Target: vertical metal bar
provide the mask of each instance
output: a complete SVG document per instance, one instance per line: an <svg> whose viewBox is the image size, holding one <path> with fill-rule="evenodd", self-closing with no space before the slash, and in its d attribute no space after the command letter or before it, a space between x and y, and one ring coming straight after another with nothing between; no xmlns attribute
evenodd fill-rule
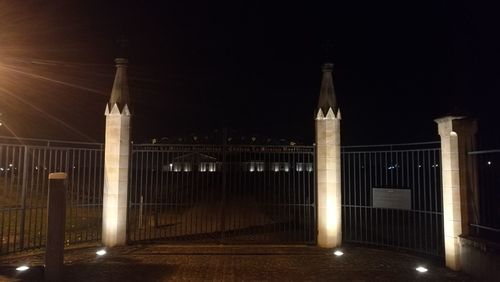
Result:
<svg viewBox="0 0 500 282"><path fill-rule="evenodd" d="M173 236L174 218L175 220L174 207L174 198L173 177L172 172L173 170L172 149L162 148L162 152L166 155L166 160L167 160L166 164L167 166L165 174L166 195L167 205L166 210L167 208L167 222L168 228L165 235L166 238Z"/></svg>
<svg viewBox="0 0 500 282"><path fill-rule="evenodd" d="M379 152L373 152L374 158L374 162L375 168L374 166L375 185L377 185L373 187L381 187L382 179L381 172L382 168L381 157L381 153ZM378 208L373 208L375 221L375 231L376 229L374 241L377 245L379 242L380 235L382 228L382 227L380 223L380 219L378 215L378 213L380 209Z"/></svg>
<svg viewBox="0 0 500 282"><path fill-rule="evenodd" d="M152 220L154 217L154 213L155 205L153 196L154 192L154 180L153 176L154 162L154 150L148 150L146 164L145 176L147 183L146 188L148 189L146 206L147 214L147 227L148 239L155 239L154 229L155 230Z"/></svg>
<svg viewBox="0 0 500 282"><path fill-rule="evenodd" d="M30 152L31 159L29 172L28 171L24 172L27 174L29 173L29 206L28 231L27 233L28 241L27 245L25 245L27 248L34 247L33 243L35 239L36 233L36 227L35 229L32 223L33 212L34 214L36 211L36 199L34 196L33 185L34 187L34 169L35 165L34 164L35 160L34 153L35 148L29 148L28 152ZM36 219L35 222L36 224Z"/></svg>
<svg viewBox="0 0 500 282"><path fill-rule="evenodd" d="M85 154L85 163L84 168L86 171L86 183L84 192L85 202L83 208L85 212L86 216L86 220L85 224L86 226L84 239L87 243L91 237L92 227L91 222L92 224L92 217L90 201L91 201L91 194L93 183L92 178L93 174L92 151L91 147L84 150Z"/></svg>
<svg viewBox="0 0 500 282"><path fill-rule="evenodd" d="M175 168L175 162L174 164L174 172L172 174L172 186L175 190L175 196L173 204L174 210L175 219L180 223L176 224L174 230L174 237L178 235L182 227L183 226L179 224L183 224L182 218L180 217L179 212L181 201L181 191L179 181L179 175L175 170L178 168ZM172 160L175 160L179 152L175 151L172 155Z"/></svg>
<svg viewBox="0 0 500 282"><path fill-rule="evenodd" d="M226 193L226 171L228 168L228 166L226 162L227 144L227 129L224 129L223 132L222 156L223 169L222 172L222 183L221 204L221 219L220 217L221 223L221 242L225 242L225 215Z"/></svg>
<svg viewBox="0 0 500 282"><path fill-rule="evenodd" d="M436 225L436 232L435 241L436 255L440 255L439 246L440 246L439 241L440 243L441 234L439 217L438 196L438 192L440 195L441 191L441 187L438 183L437 177L441 170L439 167L435 172L434 175L434 183L433 187L434 193L434 207L433 211L435 212L434 215L434 221ZM433 149L434 155L433 157L437 164L438 163L440 167L442 165L439 161L439 157L436 156L436 153L439 151L435 149L434 151Z"/></svg>
<svg viewBox="0 0 500 282"><path fill-rule="evenodd" d="M138 224L139 228L143 228L143 208L144 202L144 198L142 195L140 196L139 209Z"/></svg>
<svg viewBox="0 0 500 282"><path fill-rule="evenodd" d="M196 230L195 227L197 215L197 211L198 212L195 208L195 201L196 185L194 177L195 177L196 166L199 162L201 158L199 154L196 158L194 158L191 164L191 167L188 173L188 176L191 176L189 180L191 189L189 198L190 200L190 207L193 211L190 215L190 224L189 222L190 230L190 234L196 235L195 234ZM196 149L192 151L196 152Z"/></svg>
<svg viewBox="0 0 500 282"><path fill-rule="evenodd" d="M4 209L0 209L1 217L0 234L0 238L2 238L2 240L0 240L0 253L3 253L4 235L5 217L4 215L5 211ZM2 166L4 146L0 144L0 167L4 168ZM5 193L6 186L4 184L4 189L0 190L0 197L4 197L6 196ZM0 173L4 173L5 170L2 170ZM6 179L6 177L3 178Z"/></svg>
<svg viewBox="0 0 500 282"><path fill-rule="evenodd" d="M143 235L142 239L147 240L152 240L152 233L150 221L151 211L152 191L152 184L150 171L151 153L150 147L147 151L144 155L145 157L144 164L141 177L143 178L144 188L145 206L146 224L143 229Z"/></svg>
<svg viewBox="0 0 500 282"><path fill-rule="evenodd" d="M160 207L158 223L159 227L161 227L159 234L160 238L165 238L165 226L167 226L166 217L167 212L166 209L166 205L167 201L165 193L164 179L163 166L165 163L165 155L161 149L161 147L157 147L158 160L158 164L157 168L159 191Z"/></svg>
<svg viewBox="0 0 500 282"><path fill-rule="evenodd" d="M369 229L370 233L370 238L367 242L374 242L374 235L375 231L373 223L373 212L374 212L372 200L373 194L372 190L374 186L374 174L376 178L376 173L373 172L372 167L373 167L373 163L372 159L373 153L369 152L364 154L368 154L369 167L368 171L369 175L369 182L370 182L369 186L369 190L370 196L368 200L368 211L370 218L370 225Z"/></svg>
<svg viewBox="0 0 500 282"><path fill-rule="evenodd" d="M81 204L81 190L82 174L81 170L82 164L81 160L82 156L81 155L81 151L77 149L76 152L77 157L76 158L76 187L75 200L76 204L75 207L75 211L74 224L76 228L74 232L75 236L75 242L79 241L80 239L81 234L81 227L79 226L81 214L80 208ZM79 232L75 231L80 230ZM80 236L78 235L80 232ZM75 191L75 189L72 190Z"/></svg>
<svg viewBox="0 0 500 282"><path fill-rule="evenodd" d="M359 199L359 174L357 169L359 164L359 153L353 153L352 171L353 191L353 195L354 201L353 205L354 219L354 227L353 238L355 241L359 240L358 235L358 226L359 224L358 211L360 204L358 197Z"/></svg>
<svg viewBox="0 0 500 282"><path fill-rule="evenodd" d="M23 174L22 178L21 207L20 230L20 249L23 250L24 248L25 232L25 228L26 206L26 194L28 174L27 169L28 171L28 147L24 145L23 150L23 165L22 174Z"/></svg>
<svg viewBox="0 0 500 282"><path fill-rule="evenodd" d="M88 227L88 209L87 202L88 200L87 193L89 190L89 181L88 177L90 168L87 163L88 155L88 150L80 147L79 151L81 151L83 164L81 166L82 175L81 198L81 202L79 208L81 212L81 216L78 221L80 226L82 226L80 236L80 242L87 241Z"/></svg>
<svg viewBox="0 0 500 282"><path fill-rule="evenodd" d="M318 211L317 213L318 205L318 195L316 187L317 187L317 165L316 167L317 162L316 158L317 154L317 147L314 145L312 154L309 154L308 160L312 162L313 169L312 173L307 173L308 179L307 184L308 182L308 191L312 191L313 195L313 200L311 205L308 205L308 210L312 210L313 216L313 223L309 227L311 231L307 234L311 234L309 237L309 241L313 241L315 245L317 242L318 218ZM312 234L313 238L311 238ZM311 185L312 182L312 187Z"/></svg>
<svg viewBox="0 0 500 282"><path fill-rule="evenodd" d="M367 163L366 152L363 153L363 163L361 172L363 175L363 203L364 219L364 223L363 228L365 232L361 241L368 242L368 207L370 206L368 198L369 193L369 189L367 181Z"/></svg>
<svg viewBox="0 0 500 282"><path fill-rule="evenodd" d="M162 189L161 195L162 193L164 207L163 212L164 213L163 217L164 219L163 224L165 228L162 229L161 237L165 239L168 238L168 234L171 230L171 220L170 201L171 199L169 182L170 178L169 172L170 168L170 160L168 151L166 151L165 147L160 147L159 150L162 158L161 165L161 185Z"/></svg>
<svg viewBox="0 0 500 282"><path fill-rule="evenodd" d="M11 224L12 226L11 217L11 213L12 209L8 209L7 222L7 247L6 252L8 253L10 248L11 240ZM9 148L7 145L6 152L5 165L4 165L6 172L7 170L9 159ZM11 189L6 188L9 187L8 184L8 176L7 178L8 173L7 171L4 183L4 188L5 186L7 191ZM9 191L7 193L7 198L10 198L11 194L11 192Z"/></svg>
<svg viewBox="0 0 500 282"><path fill-rule="evenodd" d="M403 224L403 242L404 246L409 248L410 246L410 239L409 222L410 212L406 211L408 212L404 212L403 223L405 219L409 219L408 220L407 222ZM414 191L412 186L411 188L410 181L409 173L410 169L410 165L414 167L414 164L410 162L410 156L409 151L405 151L405 168L403 172L404 174L406 171L405 184L404 184L407 188L411 189L410 192Z"/></svg>
<svg viewBox="0 0 500 282"><path fill-rule="evenodd" d="M96 148L93 152L93 159L92 166L94 167L93 176L94 179L92 187L92 199L91 203L92 207L92 219L94 232L92 234L92 240L96 240L97 239L96 228L100 228L98 224L97 226L94 219L100 217L96 215L97 211L96 194L96 187L99 185L98 180L98 152L99 152Z"/></svg>
<svg viewBox="0 0 500 282"><path fill-rule="evenodd" d="M154 203L151 203L155 205L153 218L154 224L154 238L159 238L160 234L157 232L162 230L160 229L161 225L161 213L162 205L161 194L159 195L160 190L161 186L159 185L160 173L161 168L160 165L160 155L157 147L155 147L153 153L155 162L152 169L151 173L154 178L154 195L155 193L154 199Z"/></svg>
<svg viewBox="0 0 500 282"><path fill-rule="evenodd" d="M140 197L146 195L147 190L145 192L146 186L143 177L143 171L145 168L144 159L147 152L143 150L145 148L141 147L141 150L138 155L137 164L138 162L137 171L137 186L138 192L137 196L134 200L134 212L136 223L137 225L138 213L138 200L140 200ZM136 230L135 239L138 240L143 240L144 238L144 230L140 226L136 225L137 226Z"/></svg>
<svg viewBox="0 0 500 282"><path fill-rule="evenodd" d="M423 167L420 161L418 155L418 151L412 151L412 157L414 166L412 170L412 185L413 189L412 193L413 204L412 211L413 227L412 231L413 243L412 249L418 250L418 237L420 236L418 227L419 221L419 212L418 214L419 207L418 192L419 194L418 179L419 172Z"/></svg>
<svg viewBox="0 0 500 282"><path fill-rule="evenodd" d="M424 196L425 222L424 227L425 225L425 251L428 252L429 250L429 236L432 236L432 222L428 222L428 218L431 214L429 213L430 209L430 198L429 198L431 186L431 175L432 167L435 167L435 163L431 160L430 154L430 150L425 150L427 160L428 164L426 179L425 183L427 184L424 190Z"/></svg>
<svg viewBox="0 0 500 282"><path fill-rule="evenodd" d="M38 177L38 183L36 184L40 184L40 178L42 179L40 187L41 196L45 196L44 190L46 186L45 185L45 181L46 177L44 177L45 175L45 169L47 153L47 148L42 148L43 152L43 157L38 159L39 172ZM40 234L39 239L38 246L42 246L42 238L44 238L44 229L43 231L44 226L43 224L44 212L46 204L44 203L40 203L41 210L40 221L39 219L40 225ZM37 196L38 198L38 194L37 192ZM40 152L39 155L40 157ZM40 161L41 158L41 163ZM41 172L41 177L40 175Z"/></svg>
<svg viewBox="0 0 500 282"><path fill-rule="evenodd" d="M36 230L33 230L32 221L33 213L36 212L36 208L33 207L36 206L32 203L36 200L33 194L33 178L34 158L32 152L32 148L27 148L26 152L25 153L30 155L31 156L29 169L23 171L24 174L26 174L26 179L30 178L29 179L28 181L29 185L29 204L27 204L29 208L28 222L27 227L28 227L26 231L27 235L27 242L28 243L24 244L25 248L29 248L32 247L32 240L36 235Z"/></svg>
<svg viewBox="0 0 500 282"><path fill-rule="evenodd" d="M305 219L307 214L307 209L310 207L306 201L306 189L309 187L306 184L306 174L311 174L308 170L308 164L311 160L309 157L311 153L304 153L300 155L299 160L303 167L302 171L298 171L297 174L299 177L299 202L300 206L299 223L301 223L300 229L302 229L301 236L301 240L305 242L310 243L307 233L308 229L305 223ZM316 241L316 226L313 227L314 233L314 241ZM316 169L316 165L313 160L313 162L311 165L314 172ZM313 189L317 189L316 188L315 184L313 188ZM313 146L313 155L315 150Z"/></svg>
<svg viewBox="0 0 500 282"><path fill-rule="evenodd" d="M137 198L140 193L140 186L138 182L139 181L138 176L138 172L140 168L139 165L139 153L140 155L139 147L133 144L132 143L131 163L132 161L131 170L131 179L129 187L131 197L128 199L129 203L128 214L128 220L130 228L129 235L129 241L135 241L137 237L137 231L139 227L137 220L135 209L135 203Z"/></svg>
<svg viewBox="0 0 500 282"><path fill-rule="evenodd" d="M287 154L287 165L288 167L286 173L286 194L287 192L288 217L287 221L288 223L287 227L288 239L288 243L293 242L294 238L294 218L293 214L294 210L293 200L294 190L295 190L294 183L292 176L295 176L293 170L294 165L295 161L295 157L297 153L296 151L297 149L290 146L289 149L290 150Z"/></svg>

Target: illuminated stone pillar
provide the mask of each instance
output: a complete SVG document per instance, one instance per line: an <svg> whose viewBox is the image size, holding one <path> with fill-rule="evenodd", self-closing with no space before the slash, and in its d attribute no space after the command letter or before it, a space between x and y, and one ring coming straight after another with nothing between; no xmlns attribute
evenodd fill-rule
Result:
<svg viewBox="0 0 500 282"><path fill-rule="evenodd" d="M129 146L130 142L130 125L131 115L128 106L128 87L126 70L127 68L127 60L120 58L115 60L117 69L111 97L105 111L106 119L104 174L103 215L102 244L109 247L126 244L127 238L126 233L127 211L129 156L130 150Z"/></svg>
<svg viewBox="0 0 500 282"><path fill-rule="evenodd" d="M475 145L474 138L477 128L476 122L472 120L454 116L448 116L434 120L438 125L438 130L441 140L441 161L443 212L445 249L445 256L446 266L454 270L460 270L459 235L464 235L468 234L471 202L471 196L468 187L467 152L472 151Z"/></svg>
<svg viewBox="0 0 500 282"><path fill-rule="evenodd" d="M336 100L333 84L332 70L333 64L325 64L323 67L323 75L318 108L315 124L316 128L316 173L318 224L318 234L317 241L319 247L328 248L334 248L340 246L342 241L341 206L341 166L340 143L340 123L341 115Z"/></svg>

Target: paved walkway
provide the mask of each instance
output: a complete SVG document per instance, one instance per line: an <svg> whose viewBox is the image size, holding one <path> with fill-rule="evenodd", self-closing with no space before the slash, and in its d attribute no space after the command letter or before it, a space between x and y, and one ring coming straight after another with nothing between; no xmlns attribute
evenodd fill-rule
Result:
<svg viewBox="0 0 500 282"><path fill-rule="evenodd" d="M332 251L306 246L192 246L145 245L122 247L109 250L107 255L100 257L95 256L96 246L67 250L65 254L65 274L64 281L170 281L174 280L193 281L475 281L470 277L464 274L448 270L439 263L425 258L399 252L356 246L345 246L341 249L345 254L340 257L333 255ZM0 281L40 281L43 275L43 253L39 252L0 256ZM22 263L27 263L33 267L27 272L19 274L14 268ZM414 269L421 264L430 270L426 273L419 273Z"/></svg>

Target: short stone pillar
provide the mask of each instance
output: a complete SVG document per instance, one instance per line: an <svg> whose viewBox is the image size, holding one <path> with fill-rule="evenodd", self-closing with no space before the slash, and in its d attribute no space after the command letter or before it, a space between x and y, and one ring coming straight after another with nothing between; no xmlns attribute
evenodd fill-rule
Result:
<svg viewBox="0 0 500 282"><path fill-rule="evenodd" d="M462 117L448 116L434 120L438 125L438 129L441 140L441 158L442 188L444 232L446 266L454 270L460 270L459 235L464 235L468 234L469 226L469 219L471 212L471 200L470 189L468 189L467 153L474 150L475 144L475 134L477 130L477 125L475 121Z"/></svg>
<svg viewBox="0 0 500 282"><path fill-rule="evenodd" d="M66 206L67 174L62 172L49 173L49 179L47 211L47 238L45 256L45 271L44 275L46 281L62 281L63 275L64 253L65 226Z"/></svg>
<svg viewBox="0 0 500 282"><path fill-rule="evenodd" d="M127 105L128 101L128 88L126 71L127 65L127 60L120 58L115 60L117 69L111 97L105 112L106 118L104 174L103 211L102 242L104 246L109 247L126 244L127 240L126 226L127 220L128 188L129 157L130 151L130 125L131 115Z"/></svg>
<svg viewBox="0 0 500 282"><path fill-rule="evenodd" d="M319 247L328 248L332 248L339 247L342 242L342 231L341 216L342 212L341 203L341 160L340 137L340 122L341 118L340 111L337 104L333 84L333 79L332 72L333 64L325 64L323 67L323 76L317 114L315 122L316 132L316 176L317 194L318 228L317 243Z"/></svg>

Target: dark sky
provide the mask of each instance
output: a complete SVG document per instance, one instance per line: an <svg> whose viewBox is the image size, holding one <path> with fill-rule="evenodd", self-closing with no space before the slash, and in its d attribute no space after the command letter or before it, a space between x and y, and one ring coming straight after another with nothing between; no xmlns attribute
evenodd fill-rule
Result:
<svg viewBox="0 0 500 282"><path fill-rule="evenodd" d="M115 41L123 36L129 40L130 80L133 114L133 139L139 142L155 137L202 134L226 127L238 135L261 135L292 140L308 144L313 143L314 127L313 118L319 92L322 62L335 62L334 72L335 86L342 113L343 144L369 144L429 141L438 139L434 118L453 112L479 118L481 137L498 148L498 94L500 90L500 47L498 6L477 1L359 1L321 1L268 3L272 1L234 1L226 3L211 1L75 1L20 1L0 0L0 118L3 123L0 133L5 136L11 131L22 137L51 138L102 142L104 131L104 107L112 87L114 72L113 60L119 52Z"/></svg>

